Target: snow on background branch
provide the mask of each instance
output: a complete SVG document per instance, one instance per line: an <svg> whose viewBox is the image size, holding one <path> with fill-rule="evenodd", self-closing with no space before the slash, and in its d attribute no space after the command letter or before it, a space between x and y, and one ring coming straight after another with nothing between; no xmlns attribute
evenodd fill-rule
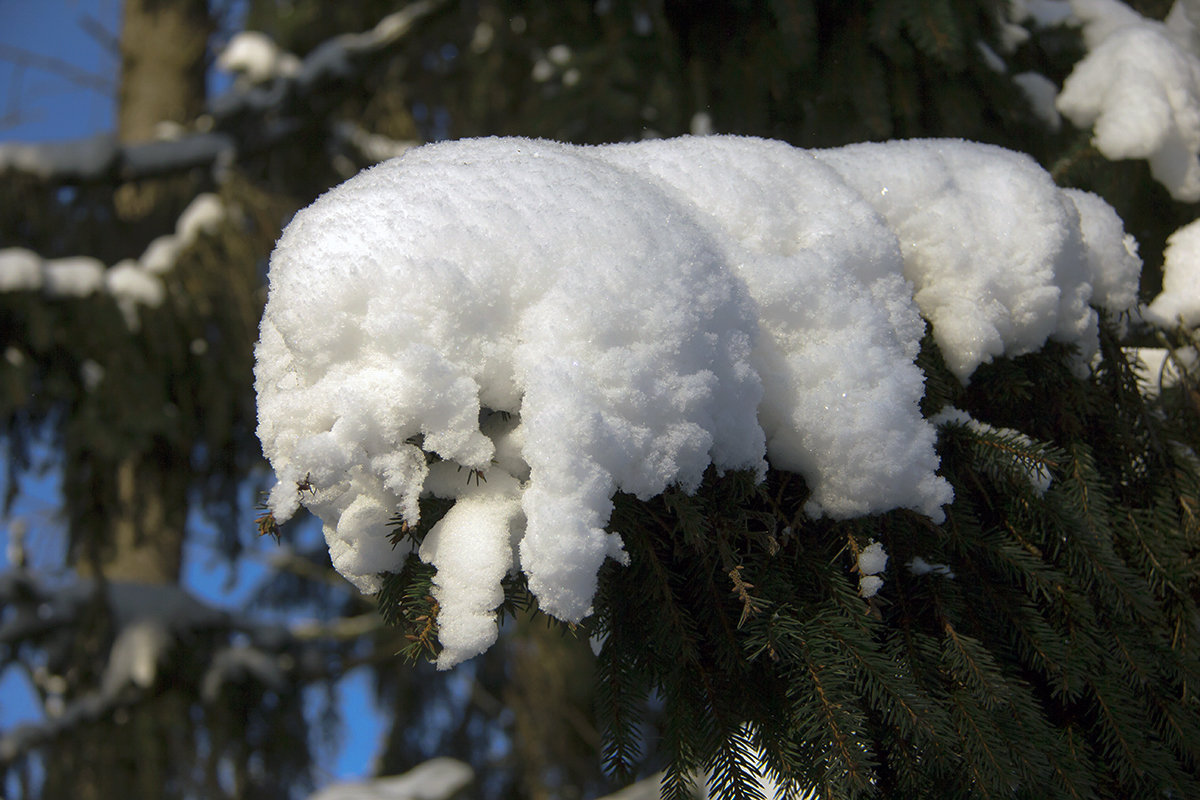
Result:
<svg viewBox="0 0 1200 800"><path fill-rule="evenodd" d="M194 131L182 131L176 126L165 126L161 140L142 143L120 144L111 132L76 141L0 144L0 171L18 171L63 183L93 181L114 178L123 181L138 180L202 166L221 166L246 151L266 149L295 134L301 127L288 111L299 107L298 118L312 112L305 99L324 84L357 70L356 61L393 46L413 29L414 24L445 6L445 0L421 0L383 18L369 31L332 37L302 59L281 50L264 34L244 31L234 36L218 57L218 66L237 75L233 89L215 100ZM340 127L333 136L356 147L365 156L390 157L411 143L385 141L382 137Z"/></svg>
<svg viewBox="0 0 1200 800"><path fill-rule="evenodd" d="M908 142L811 151L751 138L704 137L585 148L521 139L466 140L423 147L373 168L327 193L293 219L271 258L269 295L256 354L260 438L279 479L269 504L281 522L303 505L321 517L334 566L366 593L379 589L379 573L399 569L408 552L388 539L388 522L396 512L415 526L422 492L458 500L425 538L418 555L435 566L442 669L484 651L494 642L502 577L520 568L544 611L574 623L588 615L603 560L625 558L619 533L605 531L616 490L647 499L674 485L694 491L708 467L764 471L767 464L801 473L812 490L806 512L841 519L906 507L940 521L953 490L937 473L936 428L919 413L924 376L915 363L927 320L950 369L966 383L977 366L996 357L1036 351L1050 338L1079 346L1081 371L1098 348L1094 301L1128 312L1135 301L1140 262L1115 213L1098 197L1059 189L1030 158L998 148L955 141Z"/></svg>
<svg viewBox="0 0 1200 800"><path fill-rule="evenodd" d="M138 307L159 307L166 297L162 277L174 270L178 257L204 233L212 234L227 219L230 212L217 195L203 192L192 200L177 219L174 233L163 235L152 241L138 259L124 259L108 269L99 259L83 256L46 259L31 251L20 248L0 249L0 291L42 291L50 298L85 297L101 291L114 298L130 330L139 329Z"/></svg>
<svg viewBox="0 0 1200 800"><path fill-rule="evenodd" d="M1094 144L1105 157L1113 160L1135 158L1146 159L1155 178L1178 200L1192 202L1200 199L1200 59L1196 54L1197 30L1194 23L1200 19L1200 2L1177 2L1164 23L1146 19L1116 0L1074 0L1072 7L1082 24L1085 43L1089 52L1068 77L1057 100L1057 108L1077 126L1094 129Z"/></svg>

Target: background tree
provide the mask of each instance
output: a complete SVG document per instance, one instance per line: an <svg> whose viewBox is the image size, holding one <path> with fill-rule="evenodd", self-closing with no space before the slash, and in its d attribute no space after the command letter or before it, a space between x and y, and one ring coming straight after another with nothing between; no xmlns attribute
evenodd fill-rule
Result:
<svg viewBox="0 0 1200 800"><path fill-rule="evenodd" d="M760 491L717 481L695 498L663 497L647 529L645 506L621 503L620 530L644 530L629 541L636 568L605 572L602 625L616 645L597 663L583 639L565 636L525 610L514 586L514 616L500 645L448 676L394 658L421 631L419 601L397 629L332 575L311 527L291 527L252 608L263 613L221 613L195 604L179 586L184 539L211 521L220 548L236 560L255 539L251 498L265 479L255 437L251 369L266 257L294 210L359 169L423 141L504 133L594 143L708 131L771 136L801 147L916 136L963 137L1031 152L1062 184L1097 190L1118 209L1141 244L1144 299L1158 292L1166 236L1197 213L1171 198L1141 161L1110 162L1091 143L1091 131L1052 127L1013 77L1031 70L1060 85L1084 52L1077 29L1014 18L1013 3L882 0L880 2L601 0L600 2L252 0L242 8L185 0L127 1L120 38L117 138L69 148L0 146L0 412L12 501L19 478L38 464L40 440L62 474L70 580L13 564L1 587L4 661L27 668L47 710L45 723L3 732L0 759L11 794L22 797L297 796L312 784L312 753L327 722L303 702L305 687L329 686L352 665L373 665L380 707L392 713L378 769L398 773L434 755L457 755L476 766L481 793L489 797L591 797L613 784L594 755L606 729L605 766L622 780L663 766L702 767L717 743L735 741L745 708L808 708L818 671L844 699L829 719L856 733L848 744L814 722L811 750L791 753L787 719L762 740L782 747L770 764L825 763L795 777L828 785L832 796L873 790L892 796L968 796L1011 775L1042 776L1046 759L1015 746L1023 735L1040 744L1067 735L1070 751L1111 757L1114 767L1100 775L1082 767L1063 778L1083 796L1119 796L1127 787L1191 786L1197 744L1192 670L1196 543L1194 476L1170 441L1196 442L1188 385L1163 394L1169 425L1145 409L1116 341L1106 341L1104 367L1086 388L1068 388L1060 352L997 365L965 389L926 352L930 414L946 403L1034 437L1019 459L1073 466L1075 494L1030 505L1011 482L1013 441L951 428L942 447L948 476L963 500L953 515L950 540L899 514L851 526L816 525L776 560L754 520L783 515L790 522L805 489L792 476L774 474ZM676 603L691 618L736 621L747 607L726 574L736 565L757 590L755 608L792 609L786 616L755 614L728 648L697 667L723 677L727 708L663 677L672 663L691 663L688 647L720 639L659 629L655 610ZM892 557L935 552L954 562L958 583L897 579L889 604L871 604L872 617L836 558L844 549L884 540ZM1061 549L1055 538L1086 497L1102 497L1093 525L1115 541L1112 552ZM990 719L999 729L957 742L985 775L964 779L958 761L938 760L958 720ZM234 86L220 97L204 98L204 76L218 52ZM775 673L746 653L776 651L788 664L812 663L809 676ZM646 638L675 643L654 664L637 648ZM696 547L702 568L671 560L680 539ZM664 559L671 580L657 584L636 565ZM887 715L903 698L924 698L908 717ZM1171 4L1153 1L1130 5L1161 20ZM407 575L391 592L414 592L429 575ZM813 573L806 589L787 576L797 563ZM313 614L313 628L267 611ZM1052 766L1067 760L1058 743L1045 745ZM1064 630L1088 631L1065 651Z"/></svg>

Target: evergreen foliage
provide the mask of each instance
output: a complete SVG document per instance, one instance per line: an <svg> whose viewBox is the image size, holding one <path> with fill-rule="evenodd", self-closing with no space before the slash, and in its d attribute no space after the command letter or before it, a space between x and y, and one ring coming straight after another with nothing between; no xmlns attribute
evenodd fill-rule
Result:
<svg viewBox="0 0 1200 800"><path fill-rule="evenodd" d="M597 716L605 731L604 767L624 780L654 761L644 746L653 738L665 763L664 798L691 798L696 774L705 774L715 798L757 798L761 790L753 775L764 770L790 796L944 798L1067 798L1190 797L1199 792L1200 704L1195 692L1200 660L1195 597L1200 588L1196 414L1165 416L1149 411L1110 322L1106 323L1102 358L1083 381L1071 373L1069 349L1060 346L984 366L966 389L945 370L929 336L920 360L929 375L926 409L956 406L988 428L948 421L940 428L941 473L953 483L957 497L942 526L908 510L840 522L805 517L806 488L800 477L773 469L761 484L748 473L709 474L695 495L675 490L646 501L619 494L610 525L623 536L631 564L605 566L593 615L581 632L602 642L597 663ZM386 616L429 627L429 569L413 557L380 596ZM862 549L878 540L892 559L882 591L862 599L855 564ZM514 578L509 592L524 594Z"/></svg>

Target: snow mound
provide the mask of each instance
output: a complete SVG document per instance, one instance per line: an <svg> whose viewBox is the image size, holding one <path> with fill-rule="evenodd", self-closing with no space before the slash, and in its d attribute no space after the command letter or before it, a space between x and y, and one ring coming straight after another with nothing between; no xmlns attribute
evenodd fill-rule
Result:
<svg viewBox="0 0 1200 800"><path fill-rule="evenodd" d="M389 519L417 524L422 492L457 500L424 540L418 556L435 566L443 669L483 651L496 639L495 615L505 574L523 569L542 609L568 622L588 616L604 559L626 560L619 534L606 530L616 490L649 499L673 484L694 491L708 466L764 472L769 463L802 474L812 491L807 513L845 518L907 507L940 522L953 491L937 472L936 428L919 414L924 378L914 362L928 319L951 368L963 379L990 357L1036 350L1050 335L1094 350L1097 324L1088 303L1098 277L1120 282L1129 252L1114 216L1085 236L1076 205L1032 161L1004 150L959 142L912 142L811 152L756 138L704 137L585 148L523 139L466 140L422 147L365 171L296 214L271 257L268 300L256 352L260 439L279 479L269 505L280 522L304 505L322 519L334 566L366 593L379 590L381 573L399 568L409 552L388 540ZM1091 252L1118 242L1122 253Z"/></svg>
<svg viewBox="0 0 1200 800"><path fill-rule="evenodd" d="M1163 290L1143 311L1144 318L1161 327L1171 329L1181 325L1190 328L1200 327L1200 221L1194 221L1172 233L1168 239L1164 255Z"/></svg>
<svg viewBox="0 0 1200 800"><path fill-rule="evenodd" d="M1090 308L1093 263L1107 263L1111 258L1090 258L1076 205L1029 156L990 146L957 141L908 141L883 144L862 144L821 152L817 157L832 166L878 210L898 237L903 255L903 272L915 289L914 297L923 317L932 324L934 336L951 371L965 382L979 365L1001 355L1018 355L1039 349L1049 337L1080 344L1084 363L1098 347L1095 313Z"/></svg>
<svg viewBox="0 0 1200 800"><path fill-rule="evenodd" d="M1059 111L1079 128L1093 127L1093 144L1108 159L1147 159L1154 178L1164 185L1175 199L1190 202L1200 200L1200 59L1192 49L1194 30L1187 14L1173 14L1168 24L1147 19L1117 0L1074 0L1073 7L1083 26L1088 52L1066 79L1056 104Z"/></svg>

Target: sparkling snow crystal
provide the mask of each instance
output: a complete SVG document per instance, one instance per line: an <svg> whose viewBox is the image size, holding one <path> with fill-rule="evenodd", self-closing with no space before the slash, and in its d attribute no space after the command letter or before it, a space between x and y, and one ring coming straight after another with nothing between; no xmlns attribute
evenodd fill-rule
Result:
<svg viewBox="0 0 1200 800"><path fill-rule="evenodd" d="M409 553L388 540L390 518L416 524L423 492L457 501L426 537L418 556L435 566L443 669L486 650L495 639L502 578L523 570L542 609L569 622L589 615L601 563L626 559L619 533L606 530L616 490L648 499L674 484L694 491L708 466L764 472L767 463L801 473L813 491L807 513L842 518L908 507L940 522L953 493L937 472L936 428L918 413L924 378L914 361L928 319L951 368L966 382L976 366L994 357L1036 350L1050 336L1078 344L1086 357L1095 346L1094 283L1110 298L1132 297L1129 250L1116 217L1061 192L1029 159L1004 151L960 142L914 142L810 152L755 138L705 137L586 148L519 139L467 140L417 148L336 187L294 218L271 257L269 296L256 355L260 438L279 479L269 503L280 522L304 505L322 519L334 566L366 593L380 588L379 573L397 569Z"/></svg>

